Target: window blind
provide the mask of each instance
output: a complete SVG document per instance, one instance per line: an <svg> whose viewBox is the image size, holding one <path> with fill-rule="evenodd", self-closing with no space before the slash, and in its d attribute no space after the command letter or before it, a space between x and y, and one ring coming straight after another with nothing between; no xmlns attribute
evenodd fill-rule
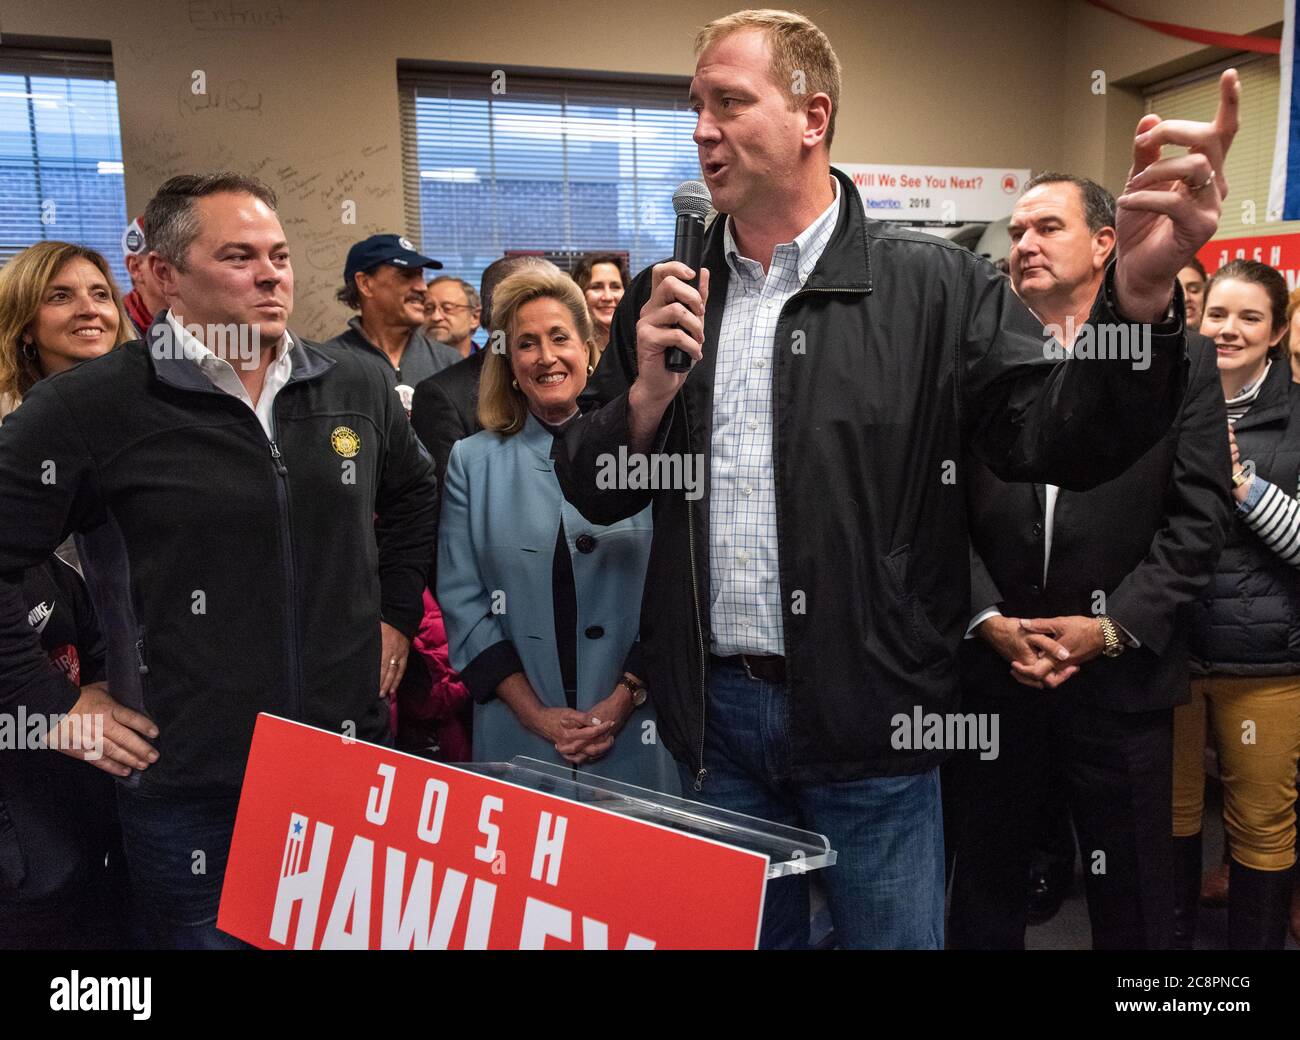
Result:
<svg viewBox="0 0 1300 1040"><path fill-rule="evenodd" d="M1166 118L1212 121L1217 109L1219 92L1218 81L1221 70L1235 65L1241 80L1240 128L1226 159L1224 172L1230 187L1215 238L1231 238L1300 232L1300 222L1265 222L1276 130L1280 73L1276 56L1264 56L1253 60L1248 56L1229 63L1220 63L1200 73L1182 77L1171 84L1157 85L1147 91L1145 111ZM1165 155L1183 154L1186 149L1167 149Z"/></svg>
<svg viewBox="0 0 1300 1040"><path fill-rule="evenodd" d="M34 52L0 48L0 263L38 240L62 240L88 246L105 254L124 293L131 287L121 256L121 237L127 221L116 90L110 61L99 55Z"/></svg>
<svg viewBox="0 0 1300 1040"><path fill-rule="evenodd" d="M415 72L399 72L408 232L419 239L426 253L444 262L446 271L477 285L486 266L509 250L626 250L632 272L671 254L675 219L670 199L679 182L700 177L693 135L695 119L687 104L688 81L637 84L536 77L487 71Z"/></svg>

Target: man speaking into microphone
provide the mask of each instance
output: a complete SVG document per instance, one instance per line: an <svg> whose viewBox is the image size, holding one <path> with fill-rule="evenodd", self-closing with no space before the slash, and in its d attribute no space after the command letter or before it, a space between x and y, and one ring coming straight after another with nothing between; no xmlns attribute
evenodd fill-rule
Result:
<svg viewBox="0 0 1300 1040"><path fill-rule="evenodd" d="M854 184L828 163L840 89L839 63L824 33L800 14L748 10L712 22L700 32L690 98L703 177L719 215L708 231L697 292L684 265L665 262L637 276L620 306L593 392L604 404L570 428L556 462L566 494L593 523L609 524L654 503L654 537L642 611L644 665L663 740L681 765L687 797L826 834L839 859L824 875L837 942L844 947L937 948L943 945L943 857L938 766L951 749L921 737L958 710L956 654L968 618L968 543L959 460L968 447L1004 480L1049 483L1081 490L1117 476L1159 438L1179 408L1185 380L1184 313L1174 277L1216 229L1224 184L1223 159L1237 126L1237 74L1225 73L1215 123L1165 122L1148 115L1138 124L1131 179L1119 201L1118 247L1090 316L1093 326L1140 323L1151 328L1150 366L1138 370L1129 357L1065 361L992 264L942 240L866 219ZM596 481L618 451L705 457L705 497ZM808 944L808 878L796 875L769 883L761 943L767 948ZM696 361L688 374L666 369L663 355L676 346ZM1191 146L1189 155L1160 159L1163 144Z"/></svg>

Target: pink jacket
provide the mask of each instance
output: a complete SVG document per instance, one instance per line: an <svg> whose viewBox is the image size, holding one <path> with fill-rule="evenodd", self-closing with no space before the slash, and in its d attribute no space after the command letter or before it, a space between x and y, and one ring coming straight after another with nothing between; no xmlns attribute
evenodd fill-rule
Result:
<svg viewBox="0 0 1300 1040"><path fill-rule="evenodd" d="M424 615L411 646L411 655L420 655L432 680L431 688L410 690L411 684L404 681L394 701L394 726L399 747L415 747L435 742L440 746L439 760L453 762L470 761L471 755L470 722L473 714L469 692L450 665L446 636L441 611L428 588L424 592Z"/></svg>

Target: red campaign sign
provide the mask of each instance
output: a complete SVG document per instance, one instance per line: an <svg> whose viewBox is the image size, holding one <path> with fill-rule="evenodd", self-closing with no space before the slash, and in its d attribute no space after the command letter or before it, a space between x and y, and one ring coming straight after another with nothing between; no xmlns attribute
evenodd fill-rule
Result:
<svg viewBox="0 0 1300 1040"><path fill-rule="evenodd" d="M1254 260L1276 268L1285 276L1289 290L1300 284L1300 233L1255 236L1227 239L1214 239L1206 243L1197 254L1208 274L1212 274L1230 261L1240 259Z"/></svg>
<svg viewBox="0 0 1300 1040"><path fill-rule="evenodd" d="M216 924L223 930L261 948L752 949L757 945L767 866L766 856L264 714L257 718Z"/></svg>

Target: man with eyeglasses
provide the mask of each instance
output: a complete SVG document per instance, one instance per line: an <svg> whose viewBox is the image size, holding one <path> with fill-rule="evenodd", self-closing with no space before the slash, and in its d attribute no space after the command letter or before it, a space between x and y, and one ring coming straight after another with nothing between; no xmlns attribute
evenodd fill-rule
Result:
<svg viewBox="0 0 1300 1040"><path fill-rule="evenodd" d="M469 283L451 276L440 276L429 282L424 307L427 334L438 342L457 351L462 359L466 358L476 349L472 337L479 324L481 311L478 294Z"/></svg>
<svg viewBox="0 0 1300 1040"><path fill-rule="evenodd" d="M427 336L422 329L426 292L424 268L441 269L441 262L418 253L409 239L393 234L379 234L352 245L346 260L343 286L336 295L339 300L357 312L344 331L324 344L325 348L359 352L377 359L394 379L395 387L409 416L414 387L424 379L462 360L453 349Z"/></svg>

